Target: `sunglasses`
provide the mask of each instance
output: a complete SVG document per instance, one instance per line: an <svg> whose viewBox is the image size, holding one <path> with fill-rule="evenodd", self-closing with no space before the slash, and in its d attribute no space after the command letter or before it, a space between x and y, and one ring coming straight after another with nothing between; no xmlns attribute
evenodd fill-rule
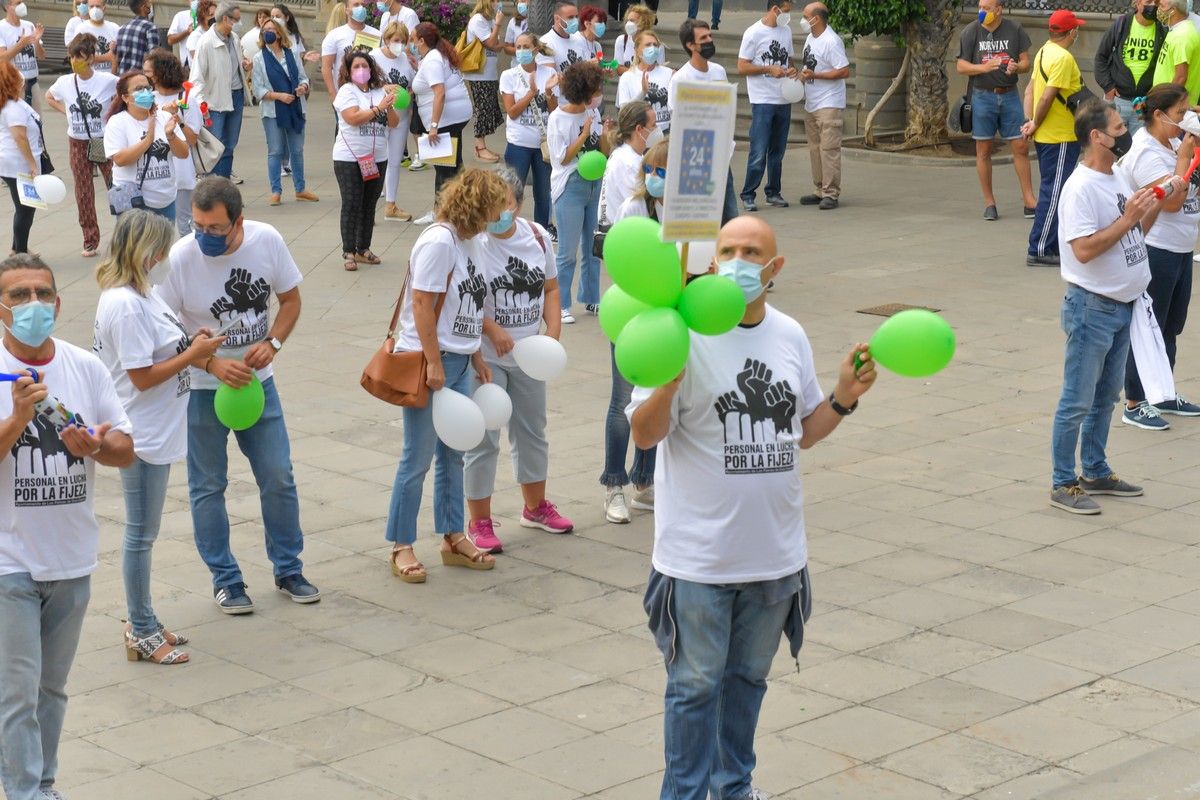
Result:
<svg viewBox="0 0 1200 800"><path fill-rule="evenodd" d="M666 179L666 171L665 167L652 167L648 165L643 165L643 171L646 176L654 174L661 178Z"/></svg>

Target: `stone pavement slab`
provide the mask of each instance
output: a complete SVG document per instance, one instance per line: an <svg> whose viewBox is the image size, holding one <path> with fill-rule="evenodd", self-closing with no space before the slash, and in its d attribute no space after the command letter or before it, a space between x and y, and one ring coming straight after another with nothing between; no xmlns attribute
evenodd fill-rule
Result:
<svg viewBox="0 0 1200 800"><path fill-rule="evenodd" d="M798 667L781 647L760 721L758 783L776 797L909 800L1188 796L1200 780L1200 472L1199 421L1176 418L1166 434L1113 425L1109 447L1116 470L1147 487L1143 499L1100 498L1104 514L1080 520L1047 506L1050 424L1061 380L1060 277L1023 266L1026 231L1011 169L996 169L1001 221L984 223L973 169L873 164L846 159L841 209L764 209L787 261L770 301L805 325L826 388L843 353L882 322L855 310L892 301L938 307L958 332L958 357L946 372L918 381L887 374L830 440L803 454L816 611ZM419 228L379 221L374 246L385 264L342 271L328 114L311 115L306 169L321 203L266 206L264 143L256 120L248 119L236 158L250 217L279 227L304 273L302 320L277 361L308 541L306 572L324 591L321 604L301 608L273 591L255 488L247 463L232 445L230 497L234 544L258 608L251 618L223 618L212 604L209 577L193 551L184 467L174 468L154 572L155 606L167 624L191 634L192 663L168 668L126 662L120 646L122 499L117 473L100 469L101 562L72 680L59 784L75 800L123 797L380 800L463 797L640 800L657 796L661 770L663 669L640 610L653 526L644 512L624 527L604 523L599 475L609 383L608 347L591 316L565 329L569 371L549 388L550 494L576 523L574 535L554 537L519 528L520 498L502 457L495 505L506 549L494 571L481 575L431 564L428 585L404 586L388 572L383 527L402 434L398 412L361 392L356 375L376 347ZM87 346L98 292L78 245L73 208L64 205L36 217L32 245L56 268L63 301L61 336ZM1181 337L1177 379L1184 394L1200 395L1200 366L1191 329ZM418 215L431 205L432 174L402 174L399 203ZM795 150L785 162L784 196L808 192L807 154ZM65 164L61 117L49 115L50 150ZM423 537L417 551L436 563L433 538ZM432 527L427 493L421 530Z"/></svg>

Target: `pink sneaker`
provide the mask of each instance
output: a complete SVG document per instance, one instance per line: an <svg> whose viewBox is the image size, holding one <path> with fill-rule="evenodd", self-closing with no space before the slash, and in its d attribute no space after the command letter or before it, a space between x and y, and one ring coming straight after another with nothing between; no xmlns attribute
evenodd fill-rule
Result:
<svg viewBox="0 0 1200 800"><path fill-rule="evenodd" d="M573 528L573 523L559 513L555 505L544 499L541 504L534 510L524 509L520 523L523 527L536 528L552 533L558 534L570 532Z"/></svg>
<svg viewBox="0 0 1200 800"><path fill-rule="evenodd" d="M467 534L478 549L487 553L500 553L504 549L493 528L499 526L489 518L470 523Z"/></svg>

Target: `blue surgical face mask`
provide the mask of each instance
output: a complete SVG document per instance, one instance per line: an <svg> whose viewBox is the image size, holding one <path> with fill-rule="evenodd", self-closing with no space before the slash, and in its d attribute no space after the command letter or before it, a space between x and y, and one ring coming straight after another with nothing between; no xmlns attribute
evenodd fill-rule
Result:
<svg viewBox="0 0 1200 800"><path fill-rule="evenodd" d="M408 48L411 53L414 57L419 57L419 52L417 48L417 44L414 42L409 42Z"/></svg>
<svg viewBox="0 0 1200 800"><path fill-rule="evenodd" d="M642 49L642 61L648 64L653 64L657 59L658 52L657 51L657 47L653 46L647 46Z"/></svg>
<svg viewBox="0 0 1200 800"><path fill-rule="evenodd" d="M391 4L385 0L380 0L376 3L377 11L384 12L388 10Z"/></svg>
<svg viewBox="0 0 1200 800"><path fill-rule="evenodd" d="M222 256L228 248L227 239L227 235L221 236L204 232L198 231L194 233L197 244L203 255L212 258Z"/></svg>
<svg viewBox="0 0 1200 800"><path fill-rule="evenodd" d="M565 20L564 25L566 33L570 35L577 33L579 29L579 22L578 17L567 20Z"/></svg>
<svg viewBox="0 0 1200 800"><path fill-rule="evenodd" d="M762 281L762 274L771 264L774 259L762 265L737 258L718 263L718 274L734 280L742 290L747 303L752 302L762 295L765 290L765 286Z"/></svg>
<svg viewBox="0 0 1200 800"><path fill-rule="evenodd" d="M12 323L8 328L15 338L27 346L35 348L41 346L52 333L55 326L55 304L34 300L9 308L12 314Z"/></svg>
<svg viewBox="0 0 1200 800"><path fill-rule="evenodd" d="M524 2L519 2L521 3L517 3L516 9L518 14L522 16L526 16L528 11L528 4Z"/></svg>
<svg viewBox="0 0 1200 800"><path fill-rule="evenodd" d="M263 39L265 44L270 45L274 44L277 40L277 34L273 31L264 31L263 34Z"/></svg>
<svg viewBox="0 0 1200 800"><path fill-rule="evenodd" d="M140 88L133 93L134 104L141 109L149 110L154 105L154 92L148 88Z"/></svg>
<svg viewBox="0 0 1200 800"><path fill-rule="evenodd" d="M81 3L76 6L77 14L82 16L88 13L88 7L85 3Z"/></svg>
<svg viewBox="0 0 1200 800"><path fill-rule="evenodd" d="M596 37L603 37L606 32L606 23L602 22L596 22L593 27Z"/></svg>
<svg viewBox="0 0 1200 800"><path fill-rule="evenodd" d="M645 185L647 192L651 197L657 198L661 198L665 195L666 179L655 174L652 174L645 177Z"/></svg>
<svg viewBox="0 0 1200 800"><path fill-rule="evenodd" d="M499 220L488 224L487 229L489 233L501 235L509 231L513 225L514 217L514 212L506 209L501 214Z"/></svg>
<svg viewBox="0 0 1200 800"><path fill-rule="evenodd" d="M356 6L351 12L351 18L355 21L361 23L366 21L368 14L367 8L364 6Z"/></svg>
<svg viewBox="0 0 1200 800"><path fill-rule="evenodd" d="M520 65L527 65L533 62L533 54L532 50L526 49L519 49L515 51L515 61Z"/></svg>

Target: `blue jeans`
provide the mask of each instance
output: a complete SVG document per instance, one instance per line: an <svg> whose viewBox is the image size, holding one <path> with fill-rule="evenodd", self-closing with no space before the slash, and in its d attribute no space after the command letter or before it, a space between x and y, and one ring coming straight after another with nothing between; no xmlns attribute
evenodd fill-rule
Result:
<svg viewBox="0 0 1200 800"><path fill-rule="evenodd" d="M174 223L176 220L176 216L175 209L176 205L173 201L171 204L162 208L154 208L146 206L145 210L163 217Z"/></svg>
<svg viewBox="0 0 1200 800"><path fill-rule="evenodd" d="M728 173L722 217L722 226L734 218L738 216L737 198L736 191L734 187L734 179L730 168Z"/></svg>
<svg viewBox="0 0 1200 800"><path fill-rule="evenodd" d="M188 410L188 467L189 495L197 550L212 574L214 587L220 588L243 582L242 573L230 549L228 517L224 494L228 483L228 463L226 445L229 430L217 419L213 406L215 391L192 389ZM249 461L259 490L267 554L272 563L275 580L302 572L303 534L300 525L298 500L290 456L290 444L274 379L263 381L265 405L261 419L252 427L235 433L239 448Z"/></svg>
<svg viewBox="0 0 1200 800"><path fill-rule="evenodd" d="M1035 143L1040 173L1040 186L1035 218L1029 235L1028 254L1032 256L1057 256L1059 252L1058 231L1058 203L1063 185L1073 172L1079 159L1080 149L1078 142L1055 144Z"/></svg>
<svg viewBox="0 0 1200 800"><path fill-rule="evenodd" d="M38 800L39 789L53 786L57 771L57 752L67 705L66 687L90 596L90 577L48 582L34 581L28 572L0 575L0 777L7 800Z"/></svg>
<svg viewBox="0 0 1200 800"><path fill-rule="evenodd" d="M434 528L438 535L462 532L464 528L464 496L463 453L447 446L438 438L433 428L432 398L425 408L403 408L404 445L391 496L385 537L388 541L409 546L416 541L417 523L425 477L436 453L434 484ZM447 388L470 396L472 381L470 366L470 356L443 352L441 357Z"/></svg>
<svg viewBox="0 0 1200 800"><path fill-rule="evenodd" d="M229 111L209 111L212 124L210 131L224 145L225 149L223 154L213 169L211 173L229 178L232 172L232 166L235 149L239 140L242 123L245 91L241 89L234 89L232 93L233 110Z"/></svg>
<svg viewBox="0 0 1200 800"><path fill-rule="evenodd" d="M542 157L540 148L521 147L508 142L504 154L504 160L528 186L529 171L532 171L532 182L534 205L534 220L545 228L549 225L551 208L550 191L550 180L551 166Z"/></svg>
<svg viewBox="0 0 1200 800"><path fill-rule="evenodd" d="M713 24L719 25L723 6L723 0L712 0L711 9L711 20ZM687 16L691 19L696 19L699 12L699 0L688 0L688 11Z"/></svg>
<svg viewBox="0 0 1200 800"><path fill-rule="evenodd" d="M284 159L290 154L290 161L295 192L299 193L305 190L304 166L303 157L304 133L280 129L274 117L263 117L262 121L266 137L268 152L268 176L272 194L282 194L281 170Z"/></svg>
<svg viewBox="0 0 1200 800"><path fill-rule="evenodd" d="M767 688L766 679L778 648L793 598L767 606L761 583L710 585L675 579L672 602L676 624L675 657L667 667L664 728L666 764L661 794L661 800L707 800L710 795L716 800L744 800L751 791L751 775L756 763L753 742L760 709Z"/></svg>
<svg viewBox="0 0 1200 800"><path fill-rule="evenodd" d="M126 510L126 519L123 549L123 574L127 603L128 616L134 635L142 639L158 631L158 621L152 608L150 583L151 577L152 547L159 534L171 464L151 464L138 457L131 466L120 470Z"/></svg>
<svg viewBox="0 0 1200 800"><path fill-rule="evenodd" d="M554 209L559 239L556 259L562 309L569 310L572 304L572 286L577 260L577 253L582 250L582 270L578 299L585 304L598 304L600 300L599 285L599 262L592 254L593 239L597 226L598 208L601 180L590 181L583 178L576 172L571 173L564 191L555 202Z"/></svg>
<svg viewBox="0 0 1200 800"><path fill-rule="evenodd" d="M1134 110L1132 101L1116 96L1112 102L1124 122L1125 122L1130 133L1135 133L1139 130L1144 127L1144 121L1140 112Z"/></svg>
<svg viewBox="0 0 1200 800"><path fill-rule="evenodd" d="M1076 483L1075 458L1076 445L1080 446L1083 475L1091 479L1107 477L1113 473L1106 461L1105 451L1113 409L1122 387L1129 347L1133 303L1118 302L1069 283L1061 311L1061 325L1067 336L1063 390L1054 418L1052 432L1053 484L1055 488Z"/></svg>
<svg viewBox="0 0 1200 800"><path fill-rule="evenodd" d="M753 201L765 171L766 175L765 195L769 197L781 195L782 166L790 128L792 106L788 104L761 104L751 104L752 117L749 135L750 151L748 156L746 178L741 194L742 201Z"/></svg>
<svg viewBox="0 0 1200 800"><path fill-rule="evenodd" d="M626 472L626 461L631 431L630 423L625 411L631 400L632 386L621 374L615 363L615 349L610 343L610 352L612 383L610 402L605 421L605 466L599 482L606 487L620 487L631 483L643 487L653 483L656 460L656 448L644 450L635 447L632 473Z"/></svg>

